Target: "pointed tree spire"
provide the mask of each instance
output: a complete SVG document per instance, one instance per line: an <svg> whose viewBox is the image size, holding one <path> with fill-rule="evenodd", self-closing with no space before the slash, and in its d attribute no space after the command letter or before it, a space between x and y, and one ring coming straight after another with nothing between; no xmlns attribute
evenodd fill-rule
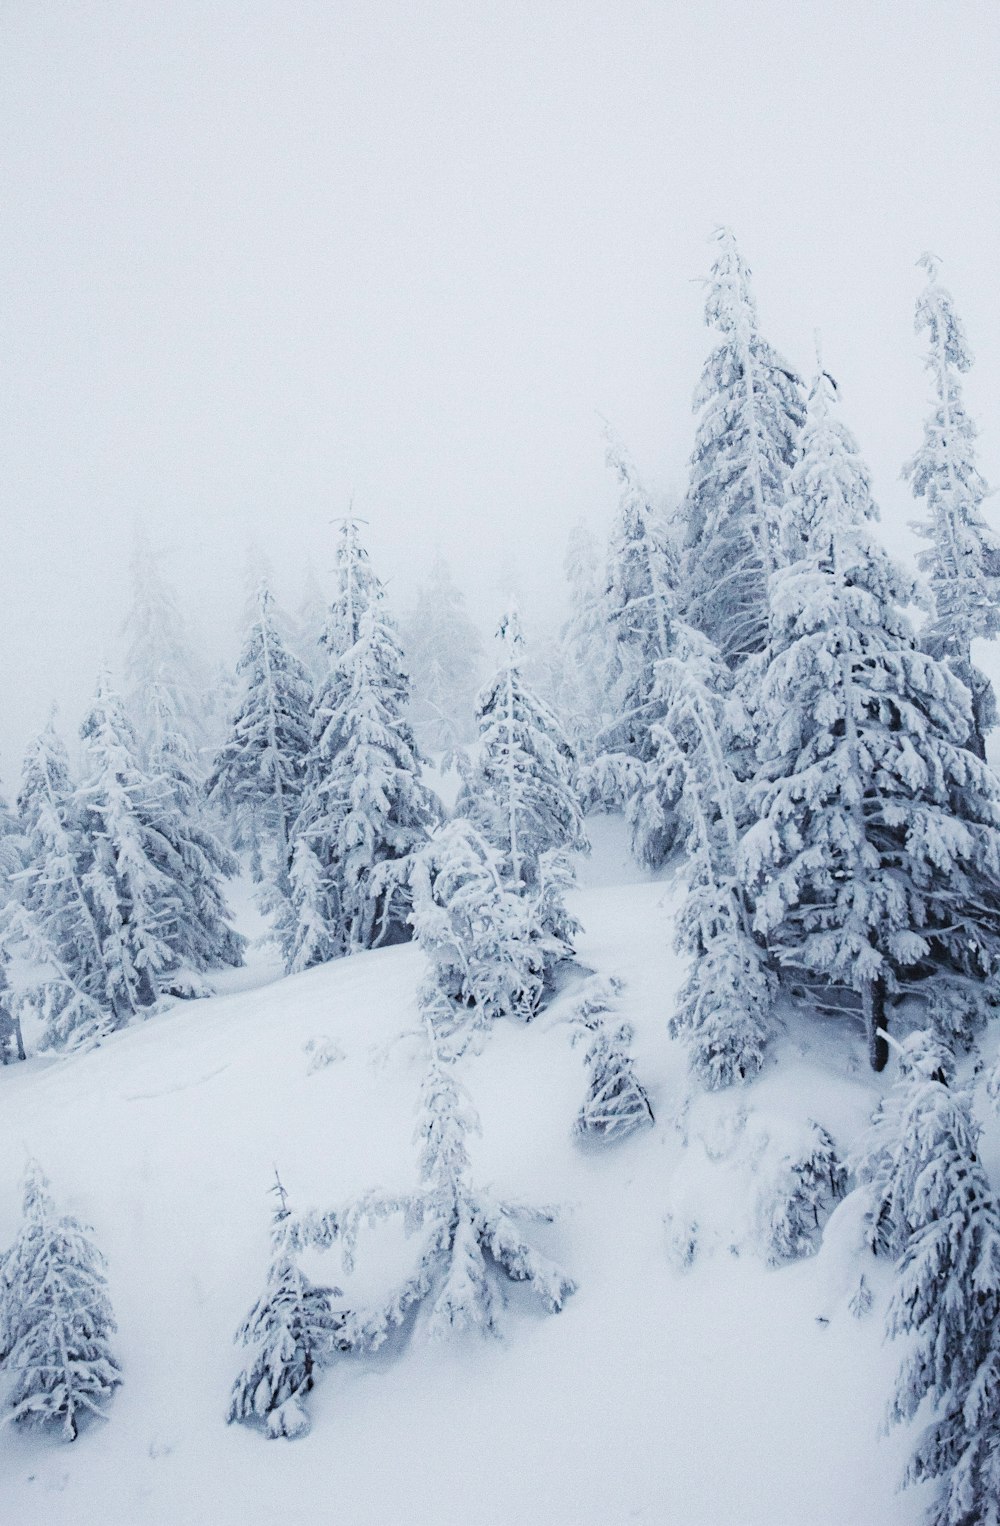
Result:
<svg viewBox="0 0 1000 1526"><path fill-rule="evenodd" d="M973 357L950 293L938 282L939 260L925 253L917 263L928 272L928 284L916 302L915 331L926 338L925 366L932 382L932 409L924 427L923 445L902 469L915 497L924 501L927 515L914 526L930 545L918 556L918 564L928 577L936 609L923 638L930 653L944 658L973 694L973 723L968 746L985 759L985 735L996 720L996 700L990 682L972 661L971 644L976 637L993 637L1000 629L1000 541L984 517L982 504L990 491L976 464L976 426L966 412L960 378L971 369Z"/></svg>
<svg viewBox="0 0 1000 1526"><path fill-rule="evenodd" d="M768 579L777 564L788 477L804 412L799 378L760 334L749 271L730 228L715 232L717 250L706 289L705 322L721 336L705 366L694 404L700 413L685 509L686 529L682 573L687 618L717 645L734 669L764 646L767 631Z"/></svg>

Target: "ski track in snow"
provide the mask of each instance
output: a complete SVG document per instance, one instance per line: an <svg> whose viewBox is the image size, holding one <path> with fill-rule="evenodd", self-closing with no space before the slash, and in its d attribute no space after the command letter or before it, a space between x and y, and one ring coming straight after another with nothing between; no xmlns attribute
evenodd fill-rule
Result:
<svg viewBox="0 0 1000 1526"><path fill-rule="evenodd" d="M371 1186L409 1188L417 1177L412 1132L422 1058L419 1041L392 1042L414 1023L422 955L412 946L361 955L280 982L261 964L262 985L175 1007L84 1055L0 1072L0 1139L10 1168L0 1186L0 1243L9 1243L18 1222L21 1163L30 1150L50 1176L58 1208L91 1223L108 1262L125 1378L105 1425L93 1424L75 1445L6 1429L0 1434L0 1521L15 1526L229 1526L271 1522L379 1526L607 1526L630 1521L680 1526L900 1526L922 1518L922 1492L896 1493L911 1438L878 1433L900 1352L881 1340L887 1280L875 1267L873 1312L859 1321L846 1311L857 1265L840 1233L817 1256L778 1270L765 1266L754 1235L759 1173L786 1135L816 1117L846 1152L880 1094L855 1036L818 1023L782 1041L782 1059L746 1090L712 1098L690 1093L682 1050L665 1033L680 964L671 947L679 889L630 865L617 822L590 820L594 854L580 865L581 963L625 980L620 1011L635 1025L637 1073L649 1090L657 1125L618 1144L581 1149L570 1132L585 1090L582 1057L557 1009L530 1027L501 1022L462 1069L484 1129L472 1147L476 1176L507 1195L568 1208L537 1240L580 1284L561 1316L549 1317L513 1288L502 1339L429 1346L403 1339L368 1359L340 1360L322 1375L311 1400L312 1432L291 1444L224 1424L229 1388L241 1360L231 1335L262 1288L268 1257L269 1189L276 1163L296 1208L332 1206ZM408 1260L409 1248L381 1232L364 1243L354 1277L344 1280L337 1249L308 1259L307 1270L362 1297ZM686 1271L670 1259L667 1223L697 1213L700 1253ZM339 1044L345 1059L310 1075L303 1044L320 1033Z"/></svg>

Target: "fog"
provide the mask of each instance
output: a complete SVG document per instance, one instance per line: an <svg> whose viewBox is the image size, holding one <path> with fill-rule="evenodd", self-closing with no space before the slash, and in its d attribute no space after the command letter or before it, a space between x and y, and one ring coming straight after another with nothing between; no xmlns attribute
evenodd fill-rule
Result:
<svg viewBox="0 0 1000 1526"><path fill-rule="evenodd" d="M581 515L602 532L616 502L597 414L611 418L657 492L682 492L694 426L690 398L710 342L700 310L712 227L731 223L753 269L763 332L808 372L816 329L874 476L888 539L907 555L910 505L898 468L918 443L927 394L911 323L921 250L937 252L978 356L966 388L987 477L1000 484L1000 308L997 301L1000 10L988 3L731 3L363 3L5 0L0 9L0 300L3 661L0 772L11 787L25 740L57 699L69 731L105 656L115 661L133 522L142 518L213 653L235 651L246 548L254 540L274 563L280 596L295 605L308 564L324 579L331 565L335 518L353 501L395 605L402 610L439 547L487 629L513 583L520 587L529 628L558 615L566 534Z"/></svg>

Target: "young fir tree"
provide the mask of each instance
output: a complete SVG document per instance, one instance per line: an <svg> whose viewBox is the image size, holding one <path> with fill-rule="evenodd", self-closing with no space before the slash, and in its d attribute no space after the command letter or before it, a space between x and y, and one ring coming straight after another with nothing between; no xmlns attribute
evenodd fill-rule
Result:
<svg viewBox="0 0 1000 1526"><path fill-rule="evenodd" d="M475 733L474 706L481 673L483 655L480 635L466 613L463 595L453 581L447 562L438 554L426 582L418 590L415 605L404 626L405 647L412 679L411 717L418 740L428 752L446 752L471 741Z"/></svg>
<svg viewBox="0 0 1000 1526"><path fill-rule="evenodd" d="M156 689L166 689L171 709L190 746L197 752L205 738L207 686L185 634L185 624L175 592L162 577L158 560L143 529L136 531L131 564L133 598L121 630L125 639L124 696L126 710L137 737L141 762L149 764L148 751L155 748L157 717L152 704Z"/></svg>
<svg viewBox="0 0 1000 1526"><path fill-rule="evenodd" d="M787 494L787 480L804 414L800 380L759 332L756 304L750 285L750 272L729 229L716 232L717 254L709 276L705 321L722 336L709 357L693 402L700 415L691 467L691 480L684 507L685 533L681 585L684 591L686 618L716 644L731 667L736 668L766 644L768 621L768 579L777 562L776 546Z"/></svg>
<svg viewBox="0 0 1000 1526"><path fill-rule="evenodd" d="M885 1065L886 999L917 986L932 1000L936 1022L966 1036L992 994L1000 959L1000 795L993 774L963 747L970 724L969 694L944 664L918 649L900 606L911 600L913 585L873 537L867 525L875 516L868 475L851 434L832 416L835 388L824 372L814 385L789 511L789 537L798 555L772 577L772 626L753 704L759 768L751 800L758 822L746 836L742 871L756 898L755 924L791 988L839 1011L850 991L860 1003L874 1068Z"/></svg>
<svg viewBox="0 0 1000 1526"><path fill-rule="evenodd" d="M783 1162L772 1194L766 1226L767 1255L773 1265L812 1254L816 1250L822 1224L837 1201L846 1194L848 1172L828 1131L813 1120L809 1120L801 1144Z"/></svg>
<svg viewBox="0 0 1000 1526"><path fill-rule="evenodd" d="M906 1474L906 1482L938 1481L928 1519L935 1526L996 1526L1000 1519L1000 1213L979 1155L979 1130L973 1118L969 1091L954 1084L954 1066L948 1049L928 1031L911 1034L901 1046L900 1073L892 1091L876 1115L859 1170L870 1194L873 1246L901 1256L886 1324L891 1337L905 1336L907 1345L888 1416L892 1423L912 1421L927 1399L932 1403Z"/></svg>
<svg viewBox="0 0 1000 1526"><path fill-rule="evenodd" d="M421 781L422 761L404 714L408 688L401 651L389 620L373 605L360 618L357 640L340 662L338 682L321 736L314 738L300 814L296 822L290 914L284 925L284 946L290 969L316 962L324 935L337 954L399 940L407 935L406 865L410 855L425 842L438 813L435 799Z"/></svg>
<svg viewBox="0 0 1000 1526"><path fill-rule="evenodd" d="M718 1088L749 1077L762 1067L776 987L763 951L753 933L751 908L738 872L741 832L746 816L743 792L729 760L724 705L728 675L719 653L699 633L679 625L674 655L660 665L659 684L666 715L654 734L658 749L657 766L667 777L663 789L673 789L679 777L690 859L688 892L677 930L677 947L692 958L670 1024L671 1034L688 1038L691 1069L707 1088Z"/></svg>
<svg viewBox="0 0 1000 1526"><path fill-rule="evenodd" d="M0 1262L0 1358L13 1377L4 1420L21 1424L60 1425L64 1441L75 1440L81 1420L91 1414L106 1418L106 1406L123 1377L110 1345L116 1326L108 1295L104 1259L88 1238L87 1231L75 1218L56 1216L46 1180L36 1163L30 1164L25 1179L22 1227L13 1245Z"/></svg>
<svg viewBox="0 0 1000 1526"><path fill-rule="evenodd" d="M433 1338L475 1331L498 1334L497 1317L504 1300L502 1278L527 1283L551 1312L559 1311L576 1286L557 1266L526 1243L517 1221L552 1222L554 1212L499 1200L474 1186L467 1141L480 1124L439 1037L438 1024L451 1025L450 1004L442 994L429 991L424 1010L430 1053L422 1089L422 1103L416 1136L421 1148L421 1186L415 1193L394 1197L371 1193L354 1204L339 1221L346 1269L351 1270L360 1225L402 1213L407 1231L421 1234L420 1258L412 1274L377 1308L354 1316L344 1333L355 1349L376 1349L416 1305L424 1304L426 1333Z"/></svg>
<svg viewBox="0 0 1000 1526"><path fill-rule="evenodd" d="M944 658L973 695L973 724L968 745L984 760L986 731L996 723L996 701L990 682L972 662L971 643L975 637L993 637L1000 629L1000 543L984 519L982 507L989 490L976 464L976 426L965 411L960 377L970 369L974 360L950 293L937 282L938 260L926 253L919 263L927 270L929 283L916 302L915 330L927 338L926 366L932 381L933 409L925 425L923 445L902 470L916 498L925 500L926 518L915 527L930 543L917 562L928 577L936 609L922 642L935 657Z"/></svg>
<svg viewBox="0 0 1000 1526"><path fill-rule="evenodd" d="M528 686L523 675L523 643L516 611L506 613L498 630L502 656L499 673L480 693L477 709L481 745L479 755L467 778L455 810L467 816L501 856L504 875L512 888L534 891L542 884L542 857L552 851L586 847L579 804L571 777L572 753L558 720Z"/></svg>
<svg viewBox="0 0 1000 1526"><path fill-rule="evenodd" d="M273 1215L271 1240L274 1253L264 1292L237 1331L235 1341L251 1349L249 1360L233 1384L227 1420L261 1427L269 1438L301 1436L309 1429L309 1419L303 1402L314 1386L316 1369L327 1363L342 1343L344 1312L333 1305L342 1295L338 1288L313 1285L298 1266L285 1191L276 1174L278 1205Z"/></svg>
<svg viewBox="0 0 1000 1526"><path fill-rule="evenodd" d="M676 794L664 796L656 784L654 728L664 718L656 681L656 665L672 651L677 614L677 567L664 516L655 512L623 445L608 431L607 461L621 483L620 507L610 541L603 605L615 651L610 667L614 677L610 696L616 713L601 734L602 747L581 780L587 800L607 806L624 805L633 856L646 867L660 867L674 845L679 827Z"/></svg>
<svg viewBox="0 0 1000 1526"><path fill-rule="evenodd" d="M297 814L310 742L312 687L307 671L282 638L278 616L267 582L260 582L255 589L252 618L238 662L239 695L229 723L227 738L216 755L208 782L209 793L230 816L242 811L249 817L255 841L262 832L274 842L278 877L288 874L290 829Z"/></svg>
<svg viewBox="0 0 1000 1526"><path fill-rule="evenodd" d="M615 1013L620 982L596 982L575 1004L571 1019L577 1031L574 1036L586 1040L587 1095L576 1120L575 1131L585 1137L595 1137L604 1141L621 1138L654 1122L654 1116L647 1093L636 1077L631 1049L633 1034L630 1024L606 1020Z"/></svg>

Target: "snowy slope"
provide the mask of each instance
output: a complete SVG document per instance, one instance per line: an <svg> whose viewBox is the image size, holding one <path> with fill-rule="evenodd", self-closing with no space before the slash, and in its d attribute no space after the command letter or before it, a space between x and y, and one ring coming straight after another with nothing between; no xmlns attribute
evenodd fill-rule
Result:
<svg viewBox="0 0 1000 1526"><path fill-rule="evenodd" d="M690 1096L682 1053L665 1032L679 970L671 949L676 887L636 874L612 823L597 821L575 908L585 924L580 961L626 979L623 1009L636 1028L637 1071L651 1092L657 1127L616 1145L580 1147L570 1132L584 1089L582 1050L570 1046L565 994L532 1026L501 1024L462 1069L484 1128L473 1144L476 1172L512 1196L567 1205L543 1244L580 1283L562 1315L549 1317L515 1290L505 1315L505 1338L431 1347L413 1340L329 1368L311 1399L312 1433L297 1442L272 1441L223 1420L239 1357L231 1335L261 1288L268 1257L269 1185L277 1162L295 1207L334 1206L369 1186L409 1188L417 1179L412 1120L423 1058L413 998L423 959L414 946L382 951L175 1009L77 1058L35 1061L0 1072L0 1157L11 1165L0 1185L0 1236L7 1244L18 1222L20 1165L29 1150L41 1159L60 1207L90 1221L109 1261L125 1378L106 1425L93 1425L74 1446L5 1429L0 1435L0 1521L16 1526L104 1523L340 1522L340 1526L475 1523L758 1523L762 1526L886 1526L920 1519L920 1492L895 1493L909 1438L877 1435L899 1354L881 1341L885 1286L876 1276L873 1313L856 1320L846 1307L858 1275L849 1214L840 1213L820 1255L779 1270L766 1266L760 1247L761 1196L787 1144L812 1116L846 1149L872 1110L880 1083L865 1071L861 1045L822 1026L794 1041L751 1089L719 1097ZM364 1297L406 1262L407 1247L387 1229L371 1237L348 1284L336 1248L307 1269ZM337 1042L345 1057L310 1074L305 1044L321 1035ZM687 1268L676 1254L677 1233L697 1218L698 1254Z"/></svg>

